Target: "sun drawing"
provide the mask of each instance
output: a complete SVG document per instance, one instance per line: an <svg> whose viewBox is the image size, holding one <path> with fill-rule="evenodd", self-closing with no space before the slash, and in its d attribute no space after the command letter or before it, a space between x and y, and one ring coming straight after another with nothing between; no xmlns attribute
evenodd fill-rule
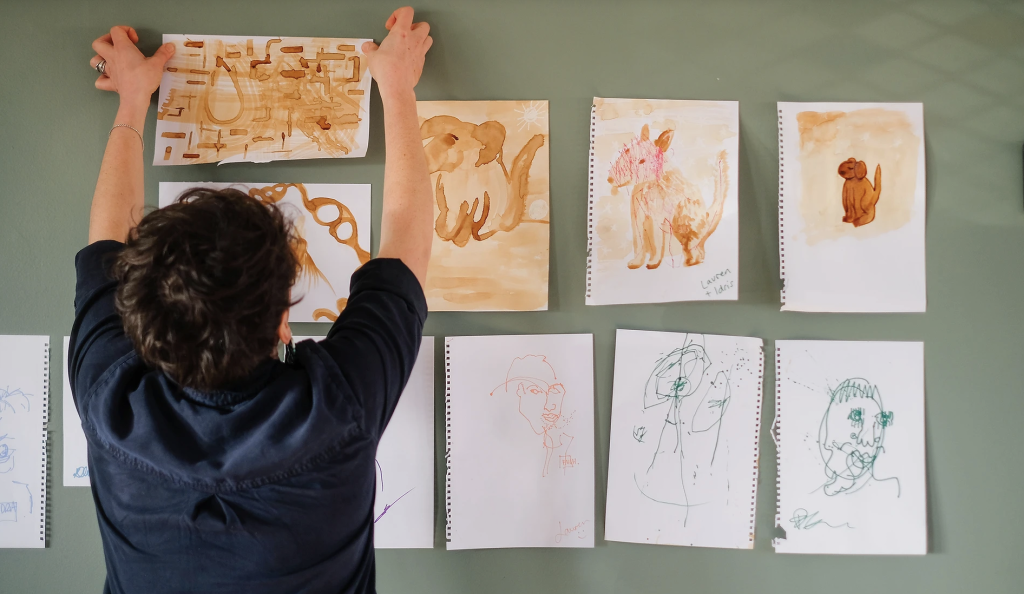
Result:
<svg viewBox="0 0 1024 594"><path fill-rule="evenodd" d="M520 114L517 119L519 132L525 129L529 131L534 123L543 130L543 123L546 119L545 106L542 102L531 101L528 106L522 102L519 107L515 109L516 113Z"/></svg>

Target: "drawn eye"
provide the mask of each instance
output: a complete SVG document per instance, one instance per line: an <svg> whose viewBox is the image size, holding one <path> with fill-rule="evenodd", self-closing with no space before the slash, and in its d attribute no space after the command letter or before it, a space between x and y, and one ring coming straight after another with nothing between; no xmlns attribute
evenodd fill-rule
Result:
<svg viewBox="0 0 1024 594"><path fill-rule="evenodd" d="M856 427L863 427L863 408L856 408L851 410L848 416L848 420L850 420L852 425Z"/></svg>
<svg viewBox="0 0 1024 594"><path fill-rule="evenodd" d="M549 387L548 394L558 395L562 394L564 390L562 384L556 384Z"/></svg>
<svg viewBox="0 0 1024 594"><path fill-rule="evenodd" d="M883 411L875 415L875 420L882 428L887 427L892 424L893 418L893 413L890 411Z"/></svg>

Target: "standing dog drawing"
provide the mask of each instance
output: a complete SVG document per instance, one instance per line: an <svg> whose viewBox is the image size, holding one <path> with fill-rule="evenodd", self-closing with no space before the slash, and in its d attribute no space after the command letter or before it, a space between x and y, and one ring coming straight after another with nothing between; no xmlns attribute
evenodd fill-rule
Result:
<svg viewBox="0 0 1024 594"><path fill-rule="evenodd" d="M645 124L639 135L621 149L609 172L608 182L612 187L613 194L620 188L632 184L631 199L631 216L634 258L627 263L629 269L639 269L645 262L648 269L657 269L664 258L667 244L671 255L674 245L671 238L676 238L684 253L686 266L698 265L705 260L705 242L716 229L721 219L728 188L726 154L724 150L718 154L714 199L709 208L705 206L699 187L685 179L679 169L667 164L665 157L673 138L674 130L664 130L654 142L650 138L649 126Z"/></svg>
<svg viewBox="0 0 1024 594"><path fill-rule="evenodd" d="M875 207L879 199L881 190L881 178L882 174L880 164L876 166L874 177L874 187L866 177L868 169L866 163L854 158L850 158L839 165L838 174L845 179L842 191L842 201L845 213L842 222L851 223L856 227L871 223L875 217Z"/></svg>

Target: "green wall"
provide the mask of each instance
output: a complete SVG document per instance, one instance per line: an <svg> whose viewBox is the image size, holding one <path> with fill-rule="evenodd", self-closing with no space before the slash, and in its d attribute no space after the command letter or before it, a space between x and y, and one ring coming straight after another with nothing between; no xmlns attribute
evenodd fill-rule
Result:
<svg viewBox="0 0 1024 594"><path fill-rule="evenodd" d="M779 556L770 547L775 499L775 449L767 433L773 410L774 369L766 369L756 550L739 552L598 542L594 550L505 550L446 552L443 547L443 491L439 491L435 550L381 552L377 555L380 592L729 592L808 593L921 592L1019 592L1024 589L1021 430L1024 414L1020 375L1024 350L1024 223L1020 142L1024 141L1024 3L998 0L927 2L728 1L486 2L431 0L417 6L435 38L418 92L420 99L546 99L550 101L552 222L550 312L496 314L432 313L426 333L436 335L590 331L595 334L598 533L602 536L615 328L661 329L758 336L769 340L793 338L926 341L930 555L918 558ZM89 203L117 97L94 90L89 43L116 22L135 25L147 50L157 47L160 33L380 37L391 4L365 1L134 2L113 0L0 2L0 334L50 334L56 363L73 319L73 256L86 243ZM776 101L921 101L925 106L928 177L928 313L924 314L857 315L780 313L778 298ZM584 307L589 107L594 96L740 100L740 300L736 302ZM0 592L99 592L106 572L89 490L61 487L60 364L52 375L49 537L46 550L0 550ZM147 168L147 202L155 206L158 181L269 181L373 183L375 235L379 229L384 154L381 112L375 95L370 149L365 159ZM437 427L443 427L440 339L436 388ZM443 440L436 430L437 485L443 490ZM154 110L150 110L145 161L152 161ZM298 334L326 333L322 326L298 325Z"/></svg>

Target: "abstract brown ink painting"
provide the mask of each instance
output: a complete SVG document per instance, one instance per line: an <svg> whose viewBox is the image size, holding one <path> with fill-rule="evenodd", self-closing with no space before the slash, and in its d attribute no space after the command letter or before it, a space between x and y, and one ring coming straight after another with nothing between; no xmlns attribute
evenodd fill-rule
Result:
<svg viewBox="0 0 1024 594"><path fill-rule="evenodd" d="M526 311L547 309L548 299L549 219L549 170L547 101L495 101L461 102L418 102L421 134L431 176L435 202L435 233L426 284L427 299L430 310L477 311Z"/></svg>
<svg viewBox="0 0 1024 594"><path fill-rule="evenodd" d="M160 207L168 206L187 190L198 185L216 189L235 188L267 204L275 204L289 218L294 227L296 238L294 248L300 264L300 274L292 288L292 298L299 301L290 309L290 320L294 322L334 322L347 304L350 277L359 267L370 259L370 186L366 184L314 184L282 183L276 184L161 182L160 187Z"/></svg>
<svg viewBox="0 0 1024 594"><path fill-rule="evenodd" d="M164 35L164 42L175 43L176 53L166 66L161 83L154 158L154 165L169 165L220 162L243 162L364 156L368 140L370 76L359 48L364 40L356 39L221 36Z"/></svg>

